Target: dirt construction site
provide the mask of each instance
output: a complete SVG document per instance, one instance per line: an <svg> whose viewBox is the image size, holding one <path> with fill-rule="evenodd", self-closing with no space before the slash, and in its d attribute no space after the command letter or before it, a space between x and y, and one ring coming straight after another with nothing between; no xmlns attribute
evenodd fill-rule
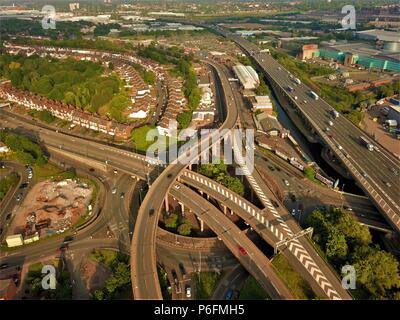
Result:
<svg viewBox="0 0 400 320"><path fill-rule="evenodd" d="M77 222L80 216L87 212L93 192L93 186L87 184L77 179L67 179L60 181L53 181L49 180L38 183L32 188L18 209L9 229L9 234L20 234L28 236L38 232L40 237L57 233L63 232Z"/></svg>

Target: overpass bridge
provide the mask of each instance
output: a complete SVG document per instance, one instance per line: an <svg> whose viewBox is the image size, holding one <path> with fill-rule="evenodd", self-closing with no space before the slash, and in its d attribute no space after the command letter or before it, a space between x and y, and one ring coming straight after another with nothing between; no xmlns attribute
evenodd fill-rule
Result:
<svg viewBox="0 0 400 320"><path fill-rule="evenodd" d="M375 151L370 151L360 143L360 136L366 134L344 117L333 118L332 113L334 109L321 98L317 100L311 96L310 88L302 83L298 84L291 78L291 74L281 65L267 53L262 53L256 45L241 37L227 31L219 26L213 28L224 36L237 43L247 54L251 56L258 66L259 70L263 72L277 97L285 103L300 117L307 127L311 129L312 137L327 147L331 151L357 183L369 197L374 204L397 233L400 231L400 179L396 172L400 167L400 161L381 146L378 147L376 142L372 143L376 146ZM325 128L329 126L329 121L333 122L328 134Z"/></svg>
<svg viewBox="0 0 400 320"><path fill-rule="evenodd" d="M272 204L268 204L264 209L260 209L250 202L215 181L197 173L187 170L185 170L179 178L180 182L194 188L216 200L222 207L225 214L230 210L236 214L252 227L263 239L273 247L279 242L294 235L294 233L302 231L288 212L283 209L278 210ZM342 288L341 283L335 274L319 256L309 242L303 238L291 242L280 250L287 257L289 261L302 275L306 279L317 294L321 297L332 299L352 299L347 291Z"/></svg>
<svg viewBox="0 0 400 320"><path fill-rule="evenodd" d="M269 259L257 247L248 237L245 233L240 230L232 221L213 205L191 189L176 181L170 191L171 195L190 209L200 219L204 221L213 231L251 275L257 280L272 299L294 299L294 297L280 278L276 274Z"/></svg>

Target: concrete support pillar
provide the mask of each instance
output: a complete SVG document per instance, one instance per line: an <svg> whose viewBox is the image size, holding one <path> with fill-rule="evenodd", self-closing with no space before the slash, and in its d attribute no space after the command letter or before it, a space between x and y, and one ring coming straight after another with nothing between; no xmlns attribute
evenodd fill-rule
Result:
<svg viewBox="0 0 400 320"><path fill-rule="evenodd" d="M233 215L233 211L234 210L230 209L230 214Z"/></svg>
<svg viewBox="0 0 400 320"><path fill-rule="evenodd" d="M207 199L208 201L210 197L209 194L206 194Z"/></svg>
<svg viewBox="0 0 400 320"><path fill-rule="evenodd" d="M204 230L204 221L200 219L199 218L201 227L201 232L205 231Z"/></svg>
<svg viewBox="0 0 400 320"><path fill-rule="evenodd" d="M165 208L166 212L169 212L169 206L168 195L166 195L165 198Z"/></svg>
<svg viewBox="0 0 400 320"><path fill-rule="evenodd" d="M189 170L192 170L192 164L190 162L189 166Z"/></svg>
<svg viewBox="0 0 400 320"><path fill-rule="evenodd" d="M199 190L200 194L203 196L203 191L201 190Z"/></svg>
<svg viewBox="0 0 400 320"><path fill-rule="evenodd" d="M227 212L227 208L224 204L223 206L224 213L226 216Z"/></svg>
<svg viewBox="0 0 400 320"><path fill-rule="evenodd" d="M181 207L182 216L186 215L185 214L184 210L185 210L184 204L180 202L179 203Z"/></svg>

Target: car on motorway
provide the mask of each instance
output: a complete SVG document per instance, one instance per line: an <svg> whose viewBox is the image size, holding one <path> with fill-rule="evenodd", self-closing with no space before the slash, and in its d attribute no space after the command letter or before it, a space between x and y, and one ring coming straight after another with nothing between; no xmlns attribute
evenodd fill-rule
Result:
<svg viewBox="0 0 400 320"><path fill-rule="evenodd" d="M22 197L22 193L20 193L16 196L16 200L17 202L21 201Z"/></svg>
<svg viewBox="0 0 400 320"><path fill-rule="evenodd" d="M167 178L171 178L172 176L172 174L170 172L167 176Z"/></svg>
<svg viewBox="0 0 400 320"><path fill-rule="evenodd" d="M29 182L25 182L21 184L19 188L20 189L24 189L28 187L29 186Z"/></svg>
<svg viewBox="0 0 400 320"><path fill-rule="evenodd" d="M296 96L293 97L295 98L293 99L298 100L298 97Z"/></svg>
<svg viewBox="0 0 400 320"><path fill-rule="evenodd" d="M0 269L5 269L9 267L8 263L4 263L0 264Z"/></svg>
<svg viewBox="0 0 400 320"><path fill-rule="evenodd" d="M328 123L331 127L332 126L334 125L332 121L328 121Z"/></svg>
<svg viewBox="0 0 400 320"><path fill-rule="evenodd" d="M151 216L155 213L155 209L150 209L149 212L150 217Z"/></svg>
<svg viewBox="0 0 400 320"><path fill-rule="evenodd" d="M0 228L0 236L3 232L3 228Z"/></svg>
<svg viewBox="0 0 400 320"><path fill-rule="evenodd" d="M28 179L32 179L33 177L33 175L31 171L28 175Z"/></svg>
<svg viewBox="0 0 400 320"><path fill-rule="evenodd" d="M179 190L181 186L179 185L175 185L174 188L178 190Z"/></svg>
<svg viewBox="0 0 400 320"><path fill-rule="evenodd" d="M291 213L293 217L294 215L295 217L296 212L296 209L292 209Z"/></svg>
<svg viewBox="0 0 400 320"><path fill-rule="evenodd" d="M347 206L343 206L344 209L348 211L353 211L353 209L351 207Z"/></svg>
<svg viewBox="0 0 400 320"><path fill-rule="evenodd" d="M239 248L239 252L243 255L248 255L247 251L241 246L237 247Z"/></svg>
<svg viewBox="0 0 400 320"><path fill-rule="evenodd" d="M338 144L337 147L340 151L341 150L343 149L341 145Z"/></svg>
<svg viewBox="0 0 400 320"><path fill-rule="evenodd" d="M176 271L173 269L172 268L171 273L172 275L175 283L177 286L179 282Z"/></svg>
<svg viewBox="0 0 400 320"><path fill-rule="evenodd" d="M271 200L272 205L276 208L279 208L279 204L274 200Z"/></svg>
<svg viewBox="0 0 400 320"><path fill-rule="evenodd" d="M181 272L182 275L185 275L186 273L186 271L184 267L183 263L179 263L179 268Z"/></svg>
<svg viewBox="0 0 400 320"><path fill-rule="evenodd" d="M118 170L116 169L113 170L114 174L118 174Z"/></svg>
<svg viewBox="0 0 400 320"><path fill-rule="evenodd" d="M388 182L385 183L385 184L387 187L391 187L392 185Z"/></svg>
<svg viewBox="0 0 400 320"><path fill-rule="evenodd" d="M64 239L63 243L69 243L73 241L74 239L74 237L72 236L66 236Z"/></svg>
<svg viewBox="0 0 400 320"><path fill-rule="evenodd" d="M272 166L268 166L268 167L271 171L275 171L275 168Z"/></svg>
<svg viewBox="0 0 400 320"><path fill-rule="evenodd" d="M364 172L362 173L363 177L366 177L364 178L368 177L368 174L366 172Z"/></svg>
<svg viewBox="0 0 400 320"><path fill-rule="evenodd" d="M111 191L112 194L116 194L117 190L117 189L115 186Z"/></svg>
<svg viewBox="0 0 400 320"><path fill-rule="evenodd" d="M226 294L225 296L225 300L231 300L233 299L234 291L231 289L229 289Z"/></svg>
<svg viewBox="0 0 400 320"><path fill-rule="evenodd" d="M68 250L68 244L66 243L64 243L56 250L61 253L62 252L64 252Z"/></svg>
<svg viewBox="0 0 400 320"><path fill-rule="evenodd" d="M13 213L8 213L6 216L6 220L9 220L11 218L12 214Z"/></svg>
<svg viewBox="0 0 400 320"><path fill-rule="evenodd" d="M122 200L125 196L125 194L123 191L120 195L120 197Z"/></svg>
<svg viewBox="0 0 400 320"><path fill-rule="evenodd" d="M191 287L190 286L186 286L186 297L189 298L191 297Z"/></svg>
<svg viewBox="0 0 400 320"><path fill-rule="evenodd" d="M285 179L284 182L285 185L289 187L290 185L289 181Z"/></svg>
<svg viewBox="0 0 400 320"><path fill-rule="evenodd" d="M307 100L303 100L303 103L306 104L307 102Z"/></svg>

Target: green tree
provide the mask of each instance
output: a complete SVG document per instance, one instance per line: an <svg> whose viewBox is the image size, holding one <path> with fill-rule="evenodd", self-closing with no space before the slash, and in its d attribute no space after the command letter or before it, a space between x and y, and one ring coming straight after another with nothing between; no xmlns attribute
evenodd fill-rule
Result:
<svg viewBox="0 0 400 320"><path fill-rule="evenodd" d="M347 256L348 252L348 247L347 245L345 236L339 231L335 228L332 228L329 233L326 244L326 251L327 257L336 263L339 263L344 262Z"/></svg>
<svg viewBox="0 0 400 320"><path fill-rule="evenodd" d="M356 249L355 253L353 255L353 261L357 276L357 281L361 283L370 294L375 298L381 299L382 298L392 298L387 294L391 290L400 288L400 282L399 263L393 255L378 249L365 246Z"/></svg>
<svg viewBox="0 0 400 320"><path fill-rule="evenodd" d="M186 111L178 115L177 119L178 125L179 123L179 128L184 129L188 127L191 121L192 117L192 112L188 111Z"/></svg>
<svg viewBox="0 0 400 320"><path fill-rule="evenodd" d="M173 213L168 216L167 216L165 220L165 224L166 228L172 230L176 230L178 222L178 216L175 214Z"/></svg>
<svg viewBox="0 0 400 320"><path fill-rule="evenodd" d="M189 223L185 222L185 223L180 224L177 230L179 234L185 236L189 236L191 233L191 227Z"/></svg>

